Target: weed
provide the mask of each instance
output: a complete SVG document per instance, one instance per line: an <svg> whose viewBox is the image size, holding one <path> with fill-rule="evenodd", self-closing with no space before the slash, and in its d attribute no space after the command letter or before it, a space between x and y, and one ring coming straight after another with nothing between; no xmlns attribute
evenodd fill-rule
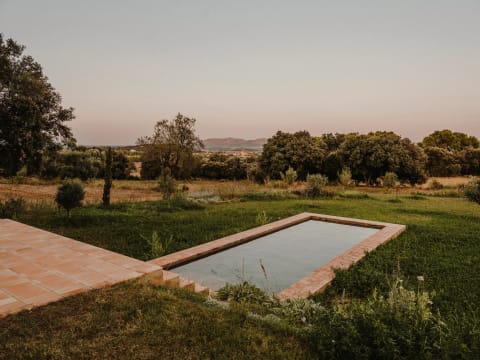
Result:
<svg viewBox="0 0 480 360"><path fill-rule="evenodd" d="M263 212L259 212L256 217L256 221L257 225L264 225L270 222L271 222L271 218L269 217L265 211L261 211Z"/></svg>
<svg viewBox="0 0 480 360"><path fill-rule="evenodd" d="M151 237L145 237L141 235L142 238L146 240L148 247L148 253L144 254L146 259L152 259L160 257L165 255L173 241L173 234L168 237L161 239L157 231L153 231Z"/></svg>

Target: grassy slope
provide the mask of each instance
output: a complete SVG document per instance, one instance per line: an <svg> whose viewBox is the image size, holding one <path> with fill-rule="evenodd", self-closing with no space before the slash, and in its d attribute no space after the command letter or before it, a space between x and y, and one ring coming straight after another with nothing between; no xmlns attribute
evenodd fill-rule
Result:
<svg viewBox="0 0 480 360"><path fill-rule="evenodd" d="M0 320L0 359L43 359L47 358L62 359L196 359L219 358L223 359L292 358L307 358L311 356L298 340L285 330L273 330L247 319L245 312L233 309L228 311L205 306L202 298L182 292L178 292L144 284L140 280L82 294L39 308Z"/></svg>
<svg viewBox="0 0 480 360"><path fill-rule="evenodd" d="M89 207L77 210L71 223L66 222L63 215L49 209L38 210L27 215L22 221L100 246L141 258L146 250L145 241L139 235L149 235L154 229L164 236L174 234L175 244L171 251L210 240L254 226L257 214L264 210L273 220L304 211L408 224L408 231L397 239L379 248L338 278L321 299L327 300L345 288L348 294L361 297L371 292L374 287L385 288L387 275L394 270L398 261L409 286L416 287L416 276L424 275L426 289L436 291L435 305L444 314L460 313L471 310L473 316L479 316L476 306L480 301L480 206L455 198L425 198L416 200L408 197L402 197L400 202L392 202L392 196L376 195L369 199L332 199L315 201L303 200L255 201L209 205L202 209L181 209L153 203L120 204L111 210ZM116 311L116 299L128 298L129 291L119 290L118 295L114 290L105 303L76 301L77 296L60 305L53 304L28 314L15 315L0 321L0 325L13 323L19 330L10 339L31 344L43 337L43 346L49 342L56 329L60 332L64 326L62 318L53 319L45 331L41 327L42 316L37 312L70 313L73 306L88 319L93 316L110 317L110 311L119 312L119 316L130 316L145 299L131 305L126 300ZM174 333L164 332L161 339L152 333L139 332L140 349L147 353L170 342L176 343L178 335L189 339L190 355L194 356L193 348L201 348L209 331L206 327L171 323L158 313L150 313L147 322L158 322L158 331L164 326L174 328ZM64 351L73 343L89 352L90 344L84 342L85 334L74 327L68 327L70 334L57 346ZM204 305L181 298L178 306L170 310L177 320L184 318L180 314L192 306L206 314L204 320L211 315ZM219 323L226 326L217 332L227 348L229 340L228 328L237 322L235 313L224 313ZM90 334L117 343L118 334L105 325L89 329ZM251 326L248 331L237 336L269 337L266 331ZM250 350L252 345L248 340L243 339L235 346L238 351ZM285 336L286 343L293 347L297 346L289 336ZM107 348L101 345L96 350ZM94 295L80 295L87 298ZM175 295L168 295L174 301ZM80 319L77 326L83 326Z"/></svg>

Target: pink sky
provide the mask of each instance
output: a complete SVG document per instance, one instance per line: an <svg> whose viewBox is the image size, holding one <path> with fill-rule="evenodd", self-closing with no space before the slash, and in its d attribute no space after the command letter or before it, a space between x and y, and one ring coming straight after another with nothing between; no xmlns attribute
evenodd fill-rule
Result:
<svg viewBox="0 0 480 360"><path fill-rule="evenodd" d="M43 2L3 0L0 4L0 21L4 36L13 38L27 47L26 52L40 62L55 88L62 94L65 106L74 106L77 118L71 125L80 144L133 144L138 137L150 134L157 119L172 118L178 113L197 118L197 131L201 137L269 137L279 130L289 131L308 130L314 135L331 132L391 130L417 141L435 130L448 128L480 137L480 20L480 2L476 0L436 0L388 2L374 0L340 1L249 1L235 2L210 0L173 2L169 1L84 1L76 3L51 0Z"/></svg>

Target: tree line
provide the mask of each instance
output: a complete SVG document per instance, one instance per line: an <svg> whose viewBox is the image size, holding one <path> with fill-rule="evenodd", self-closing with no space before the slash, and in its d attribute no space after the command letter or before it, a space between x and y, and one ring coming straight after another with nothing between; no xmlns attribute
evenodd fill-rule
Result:
<svg viewBox="0 0 480 360"><path fill-rule="evenodd" d="M205 154L200 152L202 145L200 140L195 134L195 119L178 114L174 120L158 122L155 127L154 136L139 139L138 143L144 145L142 160L142 178L151 179L157 178L162 173L162 169L168 168L172 176L178 179L197 178L222 179L248 179L259 182L282 179L290 168L294 171L299 180L305 180L309 174L324 174L330 182L337 182L342 173L348 172L354 182L375 185L384 178L385 174L394 173L401 183L422 184L431 176L480 175L480 155L479 142L476 137L449 130L435 131L417 144L392 132L379 131L366 134L353 133L343 134L334 134L330 133L315 137L306 131L291 133L279 131L266 142L261 153L257 156L243 157L221 153ZM157 133L170 134L159 139ZM178 137L185 141L177 142Z"/></svg>
<svg viewBox="0 0 480 360"><path fill-rule="evenodd" d="M401 183L421 184L430 176L480 175L480 153L478 138L466 134L449 130L434 131L417 144L392 132L377 131L366 134L353 133L345 134L325 134L315 138L305 131L291 133L278 132L268 140L259 159L259 171L263 172L262 176L277 179L290 167L296 170L300 179L305 179L308 173L323 173L333 182L337 181L343 169L349 169L353 180L371 185L377 183L381 177L390 172L395 173Z"/></svg>

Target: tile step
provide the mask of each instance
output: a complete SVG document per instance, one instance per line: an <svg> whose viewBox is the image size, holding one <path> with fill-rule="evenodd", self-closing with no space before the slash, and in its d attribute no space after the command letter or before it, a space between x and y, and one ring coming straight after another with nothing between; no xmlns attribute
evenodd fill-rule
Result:
<svg viewBox="0 0 480 360"><path fill-rule="evenodd" d="M180 276L177 274L173 273L169 271L163 270L163 277L164 285L168 287L175 288L179 288L180 286Z"/></svg>
<svg viewBox="0 0 480 360"><path fill-rule="evenodd" d="M189 290L187 291L194 292L195 290L195 284L193 281L180 277L179 286L180 289Z"/></svg>

